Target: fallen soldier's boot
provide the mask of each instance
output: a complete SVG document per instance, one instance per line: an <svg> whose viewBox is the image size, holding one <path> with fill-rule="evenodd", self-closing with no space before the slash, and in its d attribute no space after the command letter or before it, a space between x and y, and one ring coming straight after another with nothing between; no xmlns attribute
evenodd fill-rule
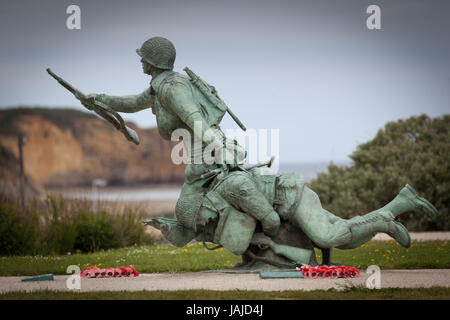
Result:
<svg viewBox="0 0 450 320"><path fill-rule="evenodd" d="M406 185L392 201L381 209L387 209L392 212L395 217L403 213L411 211L417 211L421 210L435 217L438 213L438 210L426 199L418 196L417 192L410 185L406 184Z"/></svg>

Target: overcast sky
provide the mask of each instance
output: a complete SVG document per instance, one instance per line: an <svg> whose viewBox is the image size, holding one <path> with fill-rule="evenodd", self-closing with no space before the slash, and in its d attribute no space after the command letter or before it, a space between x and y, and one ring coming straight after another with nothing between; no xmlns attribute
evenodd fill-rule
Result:
<svg viewBox="0 0 450 320"><path fill-rule="evenodd" d="M344 161L353 152L358 144L370 140L386 122L426 113L434 118L450 111L450 1L374 1L357 0L351 1L121 1L19 1L1 2L0 21L1 54L0 59L0 104L2 108L21 105L68 106L82 109L74 98L44 71L49 67L84 92L120 95L139 93L148 86L150 78L142 72L140 60L135 51L147 38L163 35L173 42L177 50L175 70L181 72L186 65L217 88L222 98L248 128L261 129L279 129L280 149L279 162ZM81 30L66 29L66 9L72 3L81 7ZM149 109L135 114L123 114L125 119L133 121L142 127L155 127L157 122ZM367 7L376 3L381 9L381 30L370 30L366 27ZM226 115L222 128L238 128Z"/></svg>

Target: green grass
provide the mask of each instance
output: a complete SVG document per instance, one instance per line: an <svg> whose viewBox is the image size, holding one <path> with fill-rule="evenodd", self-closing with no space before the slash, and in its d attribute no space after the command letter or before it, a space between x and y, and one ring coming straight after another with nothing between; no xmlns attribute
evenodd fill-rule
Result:
<svg viewBox="0 0 450 320"><path fill-rule="evenodd" d="M189 272L232 268L235 263L240 262L241 258L222 248L215 251L206 250L199 242L182 248L165 245L157 245L116 249L88 254L74 253L67 255L43 256L24 256L0 257L0 276L17 276L34 275L50 273L56 274L66 274L66 270L69 265L79 265L82 270L92 266L103 267L133 266L141 273L180 272ZM398 245L393 241L384 242L370 242L356 249L350 250L334 250L333 261L340 262L346 265L355 266L364 269L373 264L377 265L382 269L418 269L422 268L441 269L450 268L450 243L445 241L413 242L411 248L406 249ZM320 262L320 251L315 251Z"/></svg>
<svg viewBox="0 0 450 320"><path fill-rule="evenodd" d="M241 290L225 291L201 290L167 291L143 291L131 292L127 291L115 292L108 291L102 292L89 292L85 293L69 292L44 291L27 293L25 292L15 292L0 294L0 300L19 300L23 299L32 300L128 300L234 300L288 300L292 299L297 300L406 300L450 300L450 288L432 287L434 288L417 288L413 289L405 288L390 288L374 290L356 287L352 287L342 291L338 291L331 289L326 291L322 290L306 291L272 291L268 292L260 291L245 291Z"/></svg>
<svg viewBox="0 0 450 320"><path fill-rule="evenodd" d="M230 252L222 248L215 251L210 251L206 249L200 244L192 244L182 248L177 248L173 246L161 245L124 248L86 254L76 254L52 256L0 257L0 276L27 275L33 275L49 273L58 274L66 274L67 265L77 265L82 269L94 266L101 268L110 267L127 266L131 266L135 268L141 273L172 272L185 272L217 269L232 268L234 263L238 262L241 259Z"/></svg>
<svg viewBox="0 0 450 320"><path fill-rule="evenodd" d="M351 250L344 250L334 249L332 261L344 263L346 265L359 266L364 269L371 265L377 265L383 269L443 269L450 268L450 243L447 241L433 241L419 242L413 241L411 247L407 249L399 245L393 240L387 241L371 241L358 248ZM316 255L320 256L320 251L316 251Z"/></svg>

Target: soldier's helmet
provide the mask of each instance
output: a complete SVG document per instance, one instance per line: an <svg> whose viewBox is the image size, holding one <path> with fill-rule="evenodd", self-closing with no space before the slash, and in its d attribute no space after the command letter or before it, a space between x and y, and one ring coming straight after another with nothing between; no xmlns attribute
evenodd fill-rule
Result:
<svg viewBox="0 0 450 320"><path fill-rule="evenodd" d="M136 50L137 54L142 57L145 61L158 68L162 69L169 70L173 69L173 67L176 55L176 51L174 46L171 41L165 38L161 37L154 37L144 42L140 48Z"/></svg>

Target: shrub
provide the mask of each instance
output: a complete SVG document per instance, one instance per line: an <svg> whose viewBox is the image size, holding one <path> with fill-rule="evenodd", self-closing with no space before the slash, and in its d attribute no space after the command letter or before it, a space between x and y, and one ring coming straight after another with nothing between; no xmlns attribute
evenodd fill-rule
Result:
<svg viewBox="0 0 450 320"><path fill-rule="evenodd" d="M321 173L310 184L311 188L319 195L324 208L344 218L349 218L357 214L363 214L379 208L393 199L404 185L408 183L414 187L419 194L435 205L439 212L438 217L434 219L423 213L403 214L398 219L406 225L408 229L416 231L445 230L450 230L449 208L450 204L450 115L431 119L425 115L416 117L387 123L385 127L381 129L373 140L358 146L357 150L350 156L354 163L349 167L340 167L333 164L328 165L328 173Z"/></svg>
<svg viewBox="0 0 450 320"><path fill-rule="evenodd" d="M0 255L10 255L16 253L22 253L26 252L30 248L30 244L24 232L25 229L23 217L17 213L17 207L13 206L2 206L0 209Z"/></svg>
<svg viewBox="0 0 450 320"><path fill-rule="evenodd" d="M16 205L0 204L0 255L47 254L65 254L69 252L91 252L135 245L152 244L153 240L150 235L146 233L142 220L142 214L131 208L125 208L120 212L115 212L103 210L96 212L90 211L90 203L81 201L69 203L60 197L49 196L45 204L35 202L23 209Z"/></svg>
<svg viewBox="0 0 450 320"><path fill-rule="evenodd" d="M74 244L74 250L79 250L83 252L89 252L98 251L104 249L115 248L119 247L119 238L115 231L113 218L104 212L94 215L89 212L80 212L77 221L75 228L76 228L76 234Z"/></svg>

